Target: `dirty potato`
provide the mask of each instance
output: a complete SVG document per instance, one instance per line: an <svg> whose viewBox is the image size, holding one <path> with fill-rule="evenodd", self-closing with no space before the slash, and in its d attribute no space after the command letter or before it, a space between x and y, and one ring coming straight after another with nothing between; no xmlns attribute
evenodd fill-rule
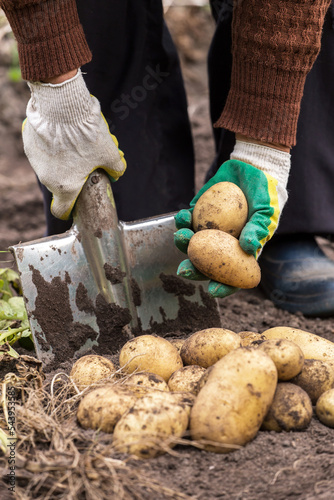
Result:
<svg viewBox="0 0 334 500"><path fill-rule="evenodd" d="M229 182L220 182L215 184L205 191L198 200L193 211L193 227L195 232L205 229L215 229L223 231L230 234L235 237L239 236L247 221L248 213L248 206L246 198L242 190L236 184Z"/></svg>
<svg viewBox="0 0 334 500"><path fill-rule="evenodd" d="M197 365L191 365L189 366L185 366L179 369L172 374L168 382L168 387L170 391L175 392L189 392L193 394L197 395L198 391L198 383L201 378L206 371L206 369Z"/></svg>
<svg viewBox="0 0 334 500"><path fill-rule="evenodd" d="M300 347L294 342L284 339L273 339L262 342L258 347L269 355L274 362L278 372L278 381L286 381L291 379L300 373L304 364L304 356Z"/></svg>
<svg viewBox="0 0 334 500"><path fill-rule="evenodd" d="M87 355L78 359L73 366L70 373L70 378L80 390L82 390L92 384L109 377L116 372L116 367L110 360L102 356L96 355Z"/></svg>
<svg viewBox="0 0 334 500"><path fill-rule="evenodd" d="M261 278L261 273L260 268L255 258L243 251L237 239L229 234L219 230L212 229L208 229L197 232L191 237L188 248L188 256L193 265L206 276L211 279L235 287L247 289L256 287L259 283Z"/></svg>
<svg viewBox="0 0 334 500"><path fill-rule="evenodd" d="M136 371L145 371L153 373L162 377L167 382L174 371L175 371L183 366L182 360L177 348L164 338L151 335L141 335L127 342L122 348L119 355L119 364L125 373L132 373Z"/></svg>
<svg viewBox="0 0 334 500"><path fill-rule="evenodd" d="M124 385L128 386L129 388L138 387L164 391L168 391L169 389L167 384L165 380L160 376L153 373L144 372L142 373L135 373L133 374L125 380Z"/></svg>
<svg viewBox="0 0 334 500"><path fill-rule="evenodd" d="M164 453L166 449L174 447L176 443L176 439L183 436L188 427L191 401L184 395L175 395L169 392L163 393L159 392L155 392L147 395L138 400L132 408L117 423L114 430L114 445L117 450L123 453L127 453L144 459L151 458Z"/></svg>
<svg viewBox="0 0 334 500"><path fill-rule="evenodd" d="M208 328L194 333L187 339L185 340L180 353L184 365L196 365L207 368L215 363L229 352L241 346L241 342L239 336L235 333L233 331L222 328Z"/></svg>
<svg viewBox="0 0 334 500"><path fill-rule="evenodd" d="M319 420L325 425L329 427L334 428L334 389L330 389L321 395L318 400L316 406L316 414Z"/></svg>
<svg viewBox="0 0 334 500"><path fill-rule="evenodd" d="M324 361L329 364L334 368L334 343L328 340L309 332L294 328L282 326L280 327L276 327L263 331L262 334L268 339L279 339L277 338L286 339L295 342L302 349L305 359L318 359Z"/></svg>
<svg viewBox="0 0 334 500"><path fill-rule="evenodd" d="M176 347L179 353L180 353L182 347L185 341L185 339L167 339L170 343Z"/></svg>
<svg viewBox="0 0 334 500"><path fill-rule="evenodd" d="M239 348L229 353L213 365L206 382L197 396L190 415L190 426L191 436L193 440L202 442L206 450L222 453L230 452L245 445L255 437L272 402L277 384L277 370L273 361L266 353L254 348Z"/></svg>
<svg viewBox="0 0 334 500"><path fill-rule="evenodd" d="M315 405L320 396L325 392L333 388L334 388L334 369L324 361L312 359L305 359L302 371L290 381L302 388L309 396L313 405Z"/></svg>
<svg viewBox="0 0 334 500"><path fill-rule="evenodd" d="M241 339L241 347L256 347L256 346L261 344L264 340L266 340L265 336L259 333L250 331L243 331L238 333L238 334Z"/></svg>
<svg viewBox="0 0 334 500"><path fill-rule="evenodd" d="M108 433L112 433L117 422L126 411L135 404L137 398L130 389L122 385L118 384L113 385L109 384L95 389L85 395L80 402L77 413L77 419L79 423L83 428L88 429L100 430Z"/></svg>
<svg viewBox="0 0 334 500"><path fill-rule="evenodd" d="M306 392L296 385L288 382L282 382L277 384L277 387L273 401L265 418L262 425L262 430L281 432L282 431L295 431L302 430L307 428L311 420L313 412L311 400Z"/></svg>

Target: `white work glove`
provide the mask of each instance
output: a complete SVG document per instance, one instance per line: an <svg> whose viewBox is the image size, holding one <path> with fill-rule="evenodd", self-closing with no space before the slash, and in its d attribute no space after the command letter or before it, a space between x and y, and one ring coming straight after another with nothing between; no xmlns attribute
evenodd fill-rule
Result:
<svg viewBox="0 0 334 500"><path fill-rule="evenodd" d="M108 125L102 114L98 100L90 94L79 69L76 76L60 84L28 83L31 91L31 96L27 108L27 117L24 123L22 132L23 136L24 149L30 163L41 183L46 186L53 195L51 206L51 212L59 219L67 220L70 216L77 198L90 173L98 168L103 168L112 180L116 181L124 173L126 166L123 152L118 149L118 140L110 133Z"/></svg>

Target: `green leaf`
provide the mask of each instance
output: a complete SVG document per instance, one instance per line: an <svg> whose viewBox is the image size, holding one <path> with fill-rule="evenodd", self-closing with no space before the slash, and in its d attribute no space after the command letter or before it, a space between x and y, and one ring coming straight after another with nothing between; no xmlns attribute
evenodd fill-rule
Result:
<svg viewBox="0 0 334 500"><path fill-rule="evenodd" d="M18 342L28 349L32 350L34 346L25 304L20 287L20 281L18 273L8 268L0 269L0 345L7 343L9 347L8 354L14 357L18 357L18 353L10 346ZM16 294L21 293L20 297Z"/></svg>
<svg viewBox="0 0 334 500"><path fill-rule="evenodd" d="M0 299L0 320L11 320L16 319L15 317L15 313L14 311L8 302L2 299L1 301Z"/></svg>
<svg viewBox="0 0 334 500"><path fill-rule="evenodd" d="M9 348L8 354L15 358L19 358L19 355L10 345Z"/></svg>
<svg viewBox="0 0 334 500"><path fill-rule="evenodd" d="M15 296L16 297L11 297L8 301L8 303L16 315L16 319L20 319L22 320L27 319L27 313L23 297Z"/></svg>

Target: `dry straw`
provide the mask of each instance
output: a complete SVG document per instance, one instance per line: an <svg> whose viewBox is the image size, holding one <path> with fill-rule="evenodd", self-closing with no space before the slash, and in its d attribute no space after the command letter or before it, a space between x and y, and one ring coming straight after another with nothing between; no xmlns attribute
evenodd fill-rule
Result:
<svg viewBox="0 0 334 500"><path fill-rule="evenodd" d="M54 500L58 499L75 500L83 499L88 500L142 500L150 498L159 499L190 499L187 495L164 486L154 479L153 474L146 462L129 458L118 453L113 446L111 435L83 429L79 427L76 421L76 410L83 395L87 390L79 392L65 373L58 373L50 380L42 385L40 380L33 379L30 372L25 373L21 370L19 375L8 374L2 384L2 395L6 392L9 385L17 389L17 402L15 412L17 441L16 450L16 480L15 497L19 500ZM4 481L7 473L7 456L0 458L0 465ZM8 428L4 411L1 416L0 425L2 429ZM121 379L109 382L120 383Z"/></svg>

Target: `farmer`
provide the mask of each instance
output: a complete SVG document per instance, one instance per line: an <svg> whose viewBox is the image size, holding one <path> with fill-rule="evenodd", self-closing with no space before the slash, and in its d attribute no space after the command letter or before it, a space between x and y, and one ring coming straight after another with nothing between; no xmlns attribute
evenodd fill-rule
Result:
<svg viewBox="0 0 334 500"><path fill-rule="evenodd" d="M24 148L43 190L49 235L61 232L71 226L70 215L76 199L88 174L97 167L103 167L114 181L125 173L126 164L115 135L126 154L128 168L122 181L113 185L119 217L126 221L186 208L194 194L194 157L186 99L176 51L164 22L162 2L86 0L37 0L0 0L18 42L21 71L31 90L23 132ZM211 6L217 25L209 56L210 103L217 150L216 160L208 173L211 182L232 181L242 186L248 200L251 215L239 243L249 253L259 256L263 246L274 234L287 198L287 185L291 161L290 150L296 143L297 122L304 88L300 144L293 151L293 167L289 189L292 195L282 220L280 235L264 249L260 259L266 293L280 306L293 311L300 310L306 314L330 314L334 312L334 263L325 257L319 249L314 238L316 234L333 234L333 218L329 217L332 171L327 136L331 90L326 88L333 80L329 72L334 67L329 46L334 36L329 8L330 0L244 0L235 2L232 25L232 0L211 0ZM236 290L224 285L211 283L212 294L222 298ZM315 65L305 87L305 81L319 53L323 25L324 42L319 65ZM184 263L187 273L192 278L190 263ZM324 91L315 93L321 85Z"/></svg>

